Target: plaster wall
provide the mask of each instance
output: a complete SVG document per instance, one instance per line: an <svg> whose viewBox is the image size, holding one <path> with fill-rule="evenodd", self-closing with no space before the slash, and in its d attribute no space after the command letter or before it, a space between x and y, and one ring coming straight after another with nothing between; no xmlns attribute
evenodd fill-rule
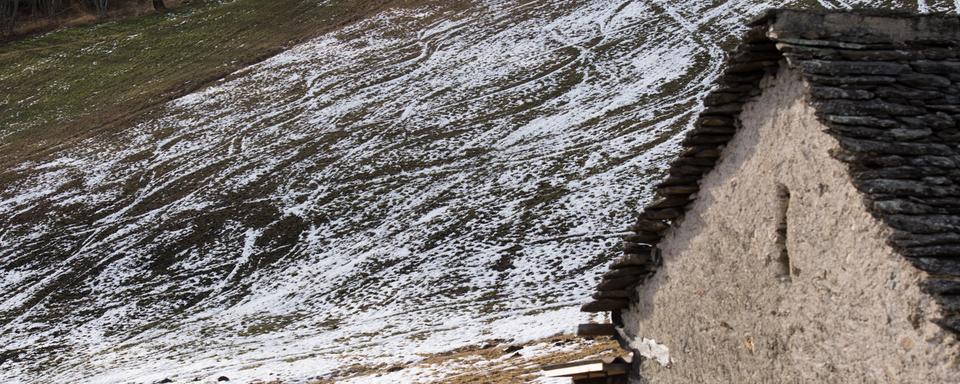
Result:
<svg viewBox="0 0 960 384"><path fill-rule="evenodd" d="M817 120L806 100L806 85L798 74L782 65L779 74L764 79L762 96L747 104L740 118L743 125L725 149L715 169L703 177L700 192L680 224L669 231L660 243L665 264L646 285L640 287L639 302L623 313L626 333L645 348L669 351L669 369L654 359L645 359L640 371L652 383L864 383L956 383L960 378L957 340L929 321L937 305L917 287L923 275L885 244L889 230L866 212L861 195L855 190L844 164L829 155L838 145ZM778 227L785 222L787 231L778 233ZM785 245L788 259L782 258Z"/></svg>

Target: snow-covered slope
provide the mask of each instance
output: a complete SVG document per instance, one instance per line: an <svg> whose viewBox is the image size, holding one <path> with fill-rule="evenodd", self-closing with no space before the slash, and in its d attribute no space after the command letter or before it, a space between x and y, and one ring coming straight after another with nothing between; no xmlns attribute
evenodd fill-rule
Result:
<svg viewBox="0 0 960 384"><path fill-rule="evenodd" d="M767 7L786 5L768 1L490 1L436 3L392 9L328 35L320 36L204 90L169 103L158 114L116 136L91 139L44 162L26 162L0 175L0 382L149 382L168 377L263 377L269 372L297 380L329 374L342 365L412 361L415 353L438 352L491 339L528 340L567 330L584 318L576 311L605 264L618 250L620 232L655 180L722 64L723 50L741 32L741 23ZM953 2L924 2L880 5L952 11ZM845 1L796 2L792 5L839 7L858 5Z"/></svg>

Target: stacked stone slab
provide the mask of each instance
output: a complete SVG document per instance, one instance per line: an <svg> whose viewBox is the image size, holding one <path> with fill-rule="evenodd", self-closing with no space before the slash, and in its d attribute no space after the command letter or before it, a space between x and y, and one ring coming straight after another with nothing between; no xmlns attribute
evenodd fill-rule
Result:
<svg viewBox="0 0 960 384"><path fill-rule="evenodd" d="M944 15L921 15L875 11L831 12L772 10L750 24L740 46L731 54L715 89L704 99L704 109L683 142L683 151L670 168L665 179L657 186L655 199L643 211L624 242L625 254L614 261L598 286L593 300L582 307L583 312L613 312L614 323L619 322L619 312L636 299L637 287L656 271L660 261L657 246L664 232L680 222L689 204L696 199L701 177L712 169L727 143L739 129L739 112L746 101L760 94L759 81L783 64L799 70L809 85L809 99L829 133L840 142L840 150L832 155L847 164L851 176L872 214L893 230L888 243L914 266L930 274L922 287L940 303L943 310L936 322L945 329L960 333L960 129L960 17Z"/></svg>

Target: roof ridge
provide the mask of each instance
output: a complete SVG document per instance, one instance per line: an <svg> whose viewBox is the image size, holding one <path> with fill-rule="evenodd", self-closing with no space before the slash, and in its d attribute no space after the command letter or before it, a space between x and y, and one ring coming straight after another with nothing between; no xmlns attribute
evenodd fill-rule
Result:
<svg viewBox="0 0 960 384"><path fill-rule="evenodd" d="M828 9L804 9L783 7L767 8L759 15L747 21L745 25L749 27L763 25L775 20L778 16L784 13L790 13L816 15L849 15L896 18L936 18L940 17L951 18L958 18L960 15L955 13L943 12L938 12L920 13L903 10L898 10L870 7L855 7L848 9L826 10Z"/></svg>

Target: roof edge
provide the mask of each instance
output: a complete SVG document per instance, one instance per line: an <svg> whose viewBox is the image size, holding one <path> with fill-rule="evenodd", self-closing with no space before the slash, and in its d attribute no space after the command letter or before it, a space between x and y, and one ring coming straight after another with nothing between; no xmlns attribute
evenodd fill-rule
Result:
<svg viewBox="0 0 960 384"><path fill-rule="evenodd" d="M954 14L940 13L930 13L924 14L871 8L836 11L814 10L802 10L778 8L765 11L762 15L749 23L749 27L767 26L774 39L828 40L861 44L906 45L916 42L943 41L951 41L960 40L960 17Z"/></svg>

